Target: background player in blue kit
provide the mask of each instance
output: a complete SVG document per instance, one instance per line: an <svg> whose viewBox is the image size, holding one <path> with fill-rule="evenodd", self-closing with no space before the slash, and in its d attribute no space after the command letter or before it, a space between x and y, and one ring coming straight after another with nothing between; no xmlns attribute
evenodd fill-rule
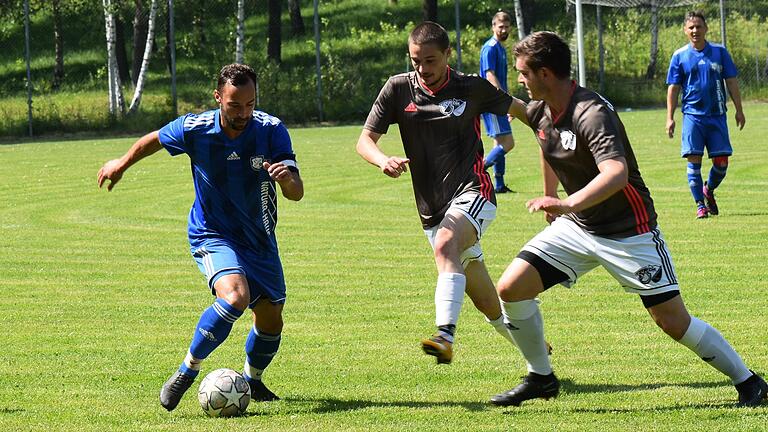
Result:
<svg viewBox="0 0 768 432"><path fill-rule="evenodd" d="M303 196L304 190L287 130L279 119L254 109L256 75L247 65L233 64L222 67L214 96L220 108L199 114L187 114L140 138L123 157L106 162L97 175L99 188L109 179L108 190L112 189L131 165L163 148L173 156L185 153L190 158L196 198L189 213L188 232L191 252L217 300L201 314L187 354L179 368L165 383L160 394L161 405L170 411L175 408L200 371L202 361L228 337L234 323L248 307L253 311L253 325L246 342L244 376L250 384L252 399L262 401L280 399L261 382L261 375L278 351L283 324L282 313L286 290L275 234L277 216L275 183L279 184L284 197L298 202Z"/></svg>
<svg viewBox="0 0 768 432"><path fill-rule="evenodd" d="M713 193L727 174L728 157L733 153L728 133L726 114L726 88L732 99L736 110L735 118L738 129L743 129L745 121L737 78L737 70L725 46L708 43L705 37L708 30L704 15L699 10L686 13L684 31L690 42L672 55L666 81L668 85L666 130L670 138L674 136L675 124L674 115L679 94L682 90L682 102L683 122L681 155L687 159L687 176L690 189L697 206L697 218L706 218L709 214L716 215L720 213ZM703 183L701 174L702 158L705 147L712 164L707 182Z"/></svg>
<svg viewBox="0 0 768 432"><path fill-rule="evenodd" d="M508 39L511 22L511 16L502 10L493 15L492 26L493 36L484 43L480 55L480 76L485 78L497 88L507 92L508 88L507 81L507 71L508 65L506 49L503 44ZM511 191L505 184L504 180L505 170L505 156L515 145L510 124L506 114L498 115L491 113L483 113L482 116L487 135L493 138L494 146L489 152L484 162L486 170L493 165L494 171L494 185L496 193L506 193Z"/></svg>

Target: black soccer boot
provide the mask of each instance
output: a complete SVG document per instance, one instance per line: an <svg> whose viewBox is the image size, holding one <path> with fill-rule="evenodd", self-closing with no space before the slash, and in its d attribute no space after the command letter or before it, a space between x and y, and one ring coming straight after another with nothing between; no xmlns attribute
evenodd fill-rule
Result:
<svg viewBox="0 0 768 432"><path fill-rule="evenodd" d="M738 392L738 407L754 407L760 405L768 396L768 385L764 379L752 371L753 375L745 381L735 386Z"/></svg>
<svg viewBox="0 0 768 432"><path fill-rule="evenodd" d="M537 398L542 398L547 400L558 396L560 387L560 382L553 373L546 375L540 375L531 372L524 378L522 383L510 390L496 395L491 398L491 403L498 406L519 406L524 401Z"/></svg>
<svg viewBox="0 0 768 432"><path fill-rule="evenodd" d="M265 386L261 380L255 380L246 378L250 388L251 394L251 400L259 402L274 401L280 400L280 398L271 391Z"/></svg>
<svg viewBox="0 0 768 432"><path fill-rule="evenodd" d="M178 370L165 382L160 393L160 403L166 410L171 411L176 408L185 392L190 388L196 377L194 377L187 375Z"/></svg>

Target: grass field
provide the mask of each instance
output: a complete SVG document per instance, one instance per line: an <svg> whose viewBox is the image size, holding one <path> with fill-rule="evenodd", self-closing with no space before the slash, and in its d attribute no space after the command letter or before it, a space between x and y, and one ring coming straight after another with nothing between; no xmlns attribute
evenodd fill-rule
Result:
<svg viewBox="0 0 768 432"><path fill-rule="evenodd" d="M0 146L0 289L0 321L5 335L0 357L0 431L181 431L204 430L253 431L310 430L314 431L671 430L744 431L768 430L768 408L732 409L737 393L726 379L656 328L636 297L624 293L602 269L585 276L572 290L556 287L542 295L547 338L554 345L553 364L564 385L559 399L526 403L522 408L500 409L486 403L489 396L515 385L525 372L522 357L487 325L467 300L459 325L456 359L451 366L436 365L419 351L418 340L432 332L435 270L428 245L419 226L409 179L389 180L353 152L359 127L291 130L307 190L303 202L281 201L278 233L289 290L282 349L265 376L265 382L284 399L280 402L250 405L247 416L234 419L204 418L192 391L171 414L158 405L158 389L183 358L199 314L212 300L188 251L185 220L193 195L187 158L157 154L132 168L112 193L96 189L96 172L105 160L122 155L134 139L30 143ZM721 216L695 221L677 138L669 141L663 133L664 113L659 110L621 113L660 215L660 223L672 251L690 312L718 327L757 372L768 374L767 276L768 186L764 141L768 133L768 104L747 104L747 129L731 132L736 152L719 195ZM523 203L540 193L537 153L532 134L516 124L518 146L508 158L508 184L519 193L499 196L499 216L483 242L490 273L495 280L525 241L544 226L543 216L526 213ZM205 362L205 372L221 367L242 368L248 319L239 320L228 341ZM402 154L398 134L392 129L383 142L386 151Z"/></svg>

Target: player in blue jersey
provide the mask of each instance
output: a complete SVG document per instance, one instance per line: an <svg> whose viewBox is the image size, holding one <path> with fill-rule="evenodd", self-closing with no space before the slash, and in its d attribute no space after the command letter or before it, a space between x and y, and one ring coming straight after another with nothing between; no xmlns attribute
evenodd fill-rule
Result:
<svg viewBox="0 0 768 432"><path fill-rule="evenodd" d="M726 88L734 103L736 125L743 130L745 121L737 78L737 70L726 48L722 45L709 43L705 37L708 29L704 15L699 10L686 13L684 31L690 43L676 51L672 56L666 81L668 85L666 132L671 139L674 135L675 125L674 115L679 95L682 91L682 107L683 119L681 155L687 159L687 177L692 196L697 205L697 218L706 218L709 214L716 215L720 213L713 193L726 175L729 157L732 153L726 118ZM705 147L712 164L707 181L703 182L701 173L702 159Z"/></svg>
<svg viewBox="0 0 768 432"><path fill-rule="evenodd" d="M492 26L493 36L484 43L480 55L480 76L484 77L497 88L507 92L507 70L508 66L506 49L503 44L508 39L511 22L511 16L502 10L493 15ZM494 146L489 152L484 162L485 168L494 167L494 185L496 193L506 193L511 191L505 184L504 180L505 170L505 156L515 145L510 124L506 114L498 115L491 113L483 113L482 116L487 135L493 138Z"/></svg>
<svg viewBox="0 0 768 432"><path fill-rule="evenodd" d="M163 148L173 156L185 153L190 159L196 198L189 213L188 232L191 252L216 299L202 314L194 332L190 347L180 367L165 383L160 394L161 405L168 410L173 410L199 373L202 361L228 337L234 323L248 307L252 311L253 325L245 343L246 358L243 374L250 384L252 399L262 401L280 399L261 382L262 374L278 351L283 326L282 313L286 290L275 234L277 216L275 183L279 184L283 197L298 202L303 196L304 190L287 130L279 119L254 109L256 75L247 65L233 64L222 67L214 96L220 108L199 114L187 114L140 138L123 157L106 162L98 173L99 188L108 180L107 190L111 190L130 166Z"/></svg>

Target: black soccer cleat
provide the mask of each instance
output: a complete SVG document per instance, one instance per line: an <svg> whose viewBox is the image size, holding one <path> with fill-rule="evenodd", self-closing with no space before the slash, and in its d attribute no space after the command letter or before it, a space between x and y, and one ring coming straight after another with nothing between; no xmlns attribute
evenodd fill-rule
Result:
<svg viewBox="0 0 768 432"><path fill-rule="evenodd" d="M166 410L171 411L176 408L185 392L190 388L195 379L195 377L185 374L178 370L165 382L160 393L160 403Z"/></svg>
<svg viewBox="0 0 768 432"><path fill-rule="evenodd" d="M276 401L281 399L271 391L265 386L261 380L255 380L246 378L250 388L251 394L251 400L259 402Z"/></svg>
<svg viewBox="0 0 768 432"><path fill-rule="evenodd" d="M560 386L560 382L553 373L546 375L541 375L533 373L529 373L523 380L521 384L510 390L496 395L491 398L491 403L498 406L520 406L523 401L538 398L542 398L546 400L557 397L559 393Z"/></svg>
<svg viewBox="0 0 768 432"><path fill-rule="evenodd" d="M735 386L738 393L738 400L737 407L755 407L761 404L768 396L768 385L764 379L752 371L753 375L745 381Z"/></svg>
<svg viewBox="0 0 768 432"><path fill-rule="evenodd" d="M714 194L714 190L709 189L707 182L705 182L702 191L705 198L706 204L709 214L714 215L719 215L719 210Z"/></svg>
<svg viewBox="0 0 768 432"><path fill-rule="evenodd" d="M495 189L495 193L499 194L508 193L515 193L515 191L511 190L507 185L503 185L503 186L496 188Z"/></svg>

